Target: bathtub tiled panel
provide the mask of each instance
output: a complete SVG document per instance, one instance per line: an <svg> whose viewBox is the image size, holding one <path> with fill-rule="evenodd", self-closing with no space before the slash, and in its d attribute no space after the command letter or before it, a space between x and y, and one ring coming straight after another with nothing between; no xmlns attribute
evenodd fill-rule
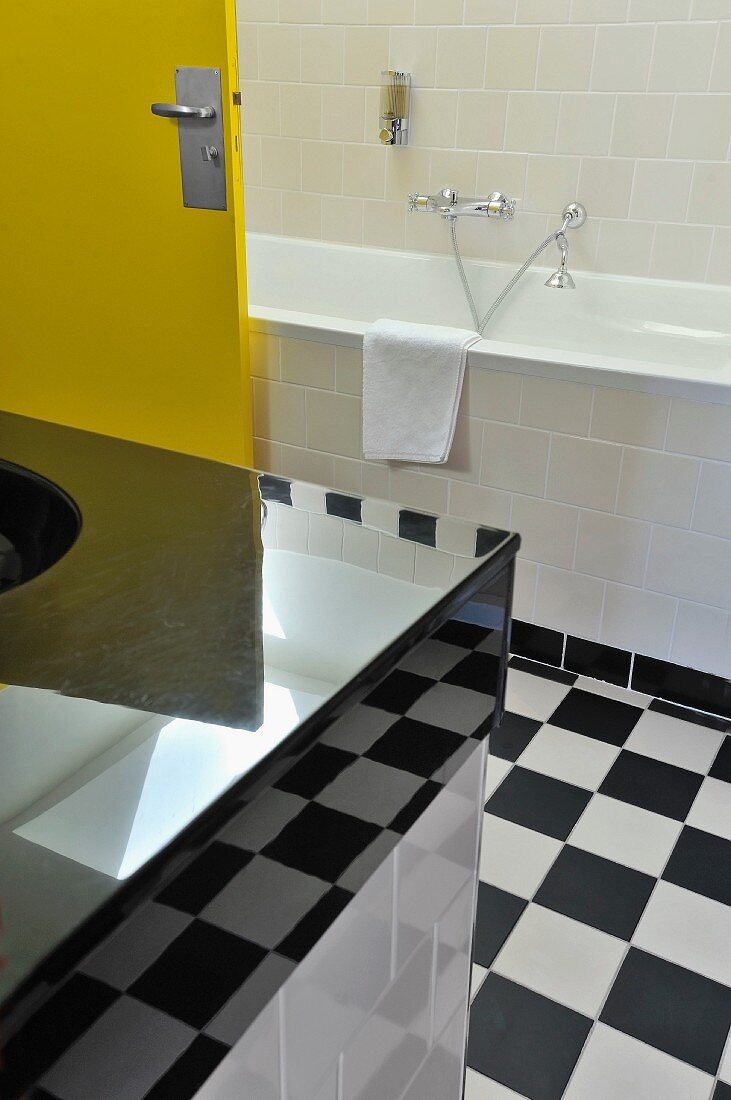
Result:
<svg viewBox="0 0 731 1100"><path fill-rule="evenodd" d="M731 9L726 0L441 0L284 0L261 3L238 0L239 46L243 85L248 224L254 230L377 247L446 252L449 238L437 219L406 215L406 193L452 185L472 194L500 188L519 198L520 218L511 226L462 225L464 252L484 258L520 261L567 201L575 196L585 202L593 219L571 247L574 267L622 274L730 283L731 187ZM388 151L377 146L379 71L390 66L412 70L415 86L409 147Z"/></svg>
<svg viewBox="0 0 731 1100"><path fill-rule="evenodd" d="M334 390L331 346L305 341L284 341L289 373L295 372L298 383L281 381L278 338L254 334L252 364L257 392L277 390L271 406L261 399L255 409L256 463L263 469L391 499L418 511L441 512L520 532L524 539L516 573L515 616L562 632L731 678L731 407L476 368L467 371L454 453L443 467L360 461L361 354L350 348L334 348ZM388 545L384 553L401 557L382 566L393 575L412 575L417 563L426 579L439 564L413 548ZM307 436L307 448L280 443L288 431L274 405L295 411L298 429ZM370 548L350 534L348 554L377 554L375 541ZM300 368L292 366L301 345ZM342 400L349 402L344 423Z"/></svg>

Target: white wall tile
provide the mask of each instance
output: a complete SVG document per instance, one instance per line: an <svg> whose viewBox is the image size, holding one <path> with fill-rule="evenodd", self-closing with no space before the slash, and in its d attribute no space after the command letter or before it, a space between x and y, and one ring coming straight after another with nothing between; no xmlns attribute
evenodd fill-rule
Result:
<svg viewBox="0 0 731 1100"><path fill-rule="evenodd" d="M653 25L623 25L598 25L596 35L596 46L592 70L591 89L598 91L645 91L653 45L654 29Z"/></svg>
<svg viewBox="0 0 731 1100"><path fill-rule="evenodd" d="M505 149L521 152L553 152L557 130L560 95L550 92L540 93L527 92L511 92L509 96L506 126Z"/></svg>
<svg viewBox="0 0 731 1100"><path fill-rule="evenodd" d="M702 669L726 678L731 677L731 615L720 609L704 605L680 601L670 655L671 661L691 668Z"/></svg>
<svg viewBox="0 0 731 1100"><path fill-rule="evenodd" d="M731 21L720 24L719 35L716 53L710 84L710 89L715 92L731 91ZM728 18L729 13L727 6L722 12L723 18ZM715 0L719 8L724 4L726 0Z"/></svg>
<svg viewBox="0 0 731 1100"><path fill-rule="evenodd" d="M580 572L629 585L642 586L650 537L650 526L645 523L599 512L582 511L580 516L575 568Z"/></svg>
<svg viewBox="0 0 731 1100"><path fill-rule="evenodd" d="M673 222L685 222L691 184L693 167L691 163L660 160L637 160L636 165L630 212L632 218Z"/></svg>
<svg viewBox="0 0 731 1100"><path fill-rule="evenodd" d="M536 69L539 41L539 27L498 26L490 28L487 40L487 47L485 77L485 86L492 89L532 89L536 82Z"/></svg>
<svg viewBox="0 0 731 1100"><path fill-rule="evenodd" d="M674 157L701 160L720 160L725 158L731 136L731 95L720 95L712 96L698 94L694 95L678 95L671 128L668 155Z"/></svg>
<svg viewBox="0 0 731 1100"><path fill-rule="evenodd" d="M670 405L669 399L663 396L597 386L595 396L590 436L600 439L644 447L661 448L664 440Z"/></svg>
<svg viewBox="0 0 731 1100"><path fill-rule="evenodd" d="M524 493L543 497L550 438L549 433L528 428L496 423L487 421L484 432L481 482L492 487Z"/></svg>
<svg viewBox="0 0 731 1100"><path fill-rule="evenodd" d="M506 529L510 524L511 497L508 493L485 487L456 482L450 483L449 514L490 526Z"/></svg>
<svg viewBox="0 0 731 1100"><path fill-rule="evenodd" d="M692 529L731 540L731 465L724 463L715 463L703 462L692 523Z"/></svg>
<svg viewBox="0 0 731 1100"><path fill-rule="evenodd" d="M588 435L593 393L593 387L578 383L527 376L524 382L520 422L531 427L542 428L570 435L583 436Z"/></svg>
<svg viewBox="0 0 731 1100"><path fill-rule="evenodd" d="M676 599L659 594L608 582L606 588L599 640L608 645L666 660L669 656L677 605Z"/></svg>
<svg viewBox="0 0 731 1100"><path fill-rule="evenodd" d="M616 511L624 515L679 527L689 527L699 471L699 462L681 456L646 450L626 448L624 456Z"/></svg>
<svg viewBox="0 0 731 1100"><path fill-rule="evenodd" d="M610 151L614 156L661 157L665 155L669 133L674 99L670 94L627 94L618 96L613 134Z"/></svg>
<svg viewBox="0 0 731 1100"><path fill-rule="evenodd" d="M589 639L597 639L600 627L604 582L597 578L541 565L538 572L534 618L536 623Z"/></svg>
<svg viewBox="0 0 731 1100"><path fill-rule="evenodd" d="M731 461L731 406L709 404L678 399L672 402L666 445L668 450L705 457Z"/></svg>
<svg viewBox="0 0 731 1100"><path fill-rule="evenodd" d="M689 24L685 22L661 23L657 28L648 89L652 91L706 91L709 82L717 35L716 25L708 23Z"/></svg>
<svg viewBox="0 0 731 1100"><path fill-rule="evenodd" d="M565 436L555 436L552 441L547 484L547 497L579 506L613 512L618 483L622 451L617 445Z"/></svg>
<svg viewBox="0 0 731 1100"><path fill-rule="evenodd" d="M649 589L718 608L731 609L731 542L694 532L690 532L668 527L654 527L645 586Z"/></svg>
<svg viewBox="0 0 731 1100"><path fill-rule="evenodd" d="M576 508L551 501L516 494L513 499L513 506L510 522L511 528L521 535L521 556L536 562L568 569L573 567L579 512Z"/></svg>
<svg viewBox="0 0 731 1100"><path fill-rule="evenodd" d="M595 35L595 28L590 25L585 26L545 26L541 28L540 44L535 81L536 88L541 89L564 91L573 90L586 90L589 86Z"/></svg>

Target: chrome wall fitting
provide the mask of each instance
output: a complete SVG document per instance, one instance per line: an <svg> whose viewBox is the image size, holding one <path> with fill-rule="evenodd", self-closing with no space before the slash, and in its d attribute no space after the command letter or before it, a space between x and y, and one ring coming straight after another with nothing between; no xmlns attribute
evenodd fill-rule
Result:
<svg viewBox="0 0 731 1100"><path fill-rule="evenodd" d="M383 70L382 75L380 106L380 140L383 145L400 146L408 145L408 135L410 104L411 74L400 70Z"/></svg>
<svg viewBox="0 0 731 1100"><path fill-rule="evenodd" d="M414 212L436 213L447 220L453 220L459 217L485 217L512 220L516 209L516 199L509 199L503 192L496 191L484 198L473 198L461 199L458 190L450 188L445 188L437 194L431 196L414 193L409 195L409 211Z"/></svg>

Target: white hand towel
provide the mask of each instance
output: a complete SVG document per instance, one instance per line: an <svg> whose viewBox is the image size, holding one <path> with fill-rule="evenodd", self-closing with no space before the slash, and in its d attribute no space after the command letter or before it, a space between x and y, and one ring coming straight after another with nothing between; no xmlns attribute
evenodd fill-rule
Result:
<svg viewBox="0 0 731 1100"><path fill-rule="evenodd" d="M453 439L467 356L467 348L480 338L477 333L466 330L381 319L369 327L364 338L363 400L363 450L365 459L384 459L428 463L442 463L447 460Z"/></svg>

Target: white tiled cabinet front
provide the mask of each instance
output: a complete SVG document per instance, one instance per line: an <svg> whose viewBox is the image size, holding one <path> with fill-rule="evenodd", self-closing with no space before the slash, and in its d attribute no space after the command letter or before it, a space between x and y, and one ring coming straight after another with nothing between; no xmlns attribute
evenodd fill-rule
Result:
<svg viewBox="0 0 731 1100"><path fill-rule="evenodd" d="M469 993L470 960L480 842L486 743L475 743L474 751L295 971L202 1088L195 1100L380 1100L461 1100Z"/></svg>

